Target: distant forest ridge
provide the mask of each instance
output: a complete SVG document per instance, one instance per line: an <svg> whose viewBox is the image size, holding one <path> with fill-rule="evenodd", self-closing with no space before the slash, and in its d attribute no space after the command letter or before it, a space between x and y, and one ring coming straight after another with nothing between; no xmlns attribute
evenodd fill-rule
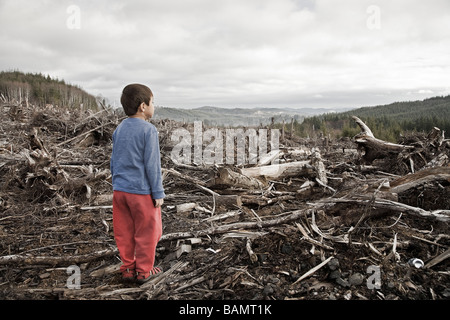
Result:
<svg viewBox="0 0 450 320"><path fill-rule="evenodd" d="M305 118L301 124L296 124L295 129L296 133L302 136L308 136L319 133L322 135L329 135L337 137L352 137L357 134L360 130L356 123L352 120L351 116L356 116L363 120L371 129L376 137L384 140L394 142L398 141L400 137L408 132L423 132L427 133L431 131L433 127L437 127L447 133L450 132L450 95L446 96L439 96L417 101L396 102L392 104L369 107L363 107L340 113L329 113Z"/></svg>
<svg viewBox="0 0 450 320"><path fill-rule="evenodd" d="M223 108L217 107L205 106L197 108L188 109L161 107L157 107L155 114L155 119L168 119L185 122L202 121L203 124L210 126L252 126L267 125L274 123L290 122L292 119L299 122L303 121L305 116L315 115L323 113L328 109L323 109L303 108L299 109L279 108Z"/></svg>
<svg viewBox="0 0 450 320"><path fill-rule="evenodd" d="M359 117L369 126L377 138L393 142L398 142L401 136L409 132L430 132L435 127L450 133L450 95L446 96L438 96L418 101L395 102L390 104L368 107L363 107L342 112L330 112L326 109L306 108L293 109L271 108L235 108L231 109L214 107L202 107L194 109L186 109L158 107L154 119L162 119L166 118L181 121L203 121L204 125L221 126L253 126L274 124L280 128L285 124L285 130L289 132L291 128L297 136L306 137L328 136L337 138L342 137L353 137L361 130L352 119L352 115ZM102 101L75 85L67 84L64 80L54 79L48 75L27 73L16 71L1 71L0 76L0 102L7 103L26 103L38 105L50 104L72 108L81 108L98 110L99 103L106 105L105 99Z"/></svg>
<svg viewBox="0 0 450 320"><path fill-rule="evenodd" d="M95 97L77 86L65 83L65 81L51 78L49 75L46 76L40 73L36 74L30 73L25 73L18 71L2 71L0 74L0 101L6 102L25 103L40 105L46 105L48 104L62 106L70 108L82 108L97 110L98 105Z"/></svg>

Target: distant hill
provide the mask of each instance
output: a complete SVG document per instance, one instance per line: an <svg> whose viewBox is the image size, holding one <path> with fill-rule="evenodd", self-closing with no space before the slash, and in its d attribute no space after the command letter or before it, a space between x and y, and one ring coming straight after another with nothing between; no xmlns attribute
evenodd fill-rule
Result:
<svg viewBox="0 0 450 320"><path fill-rule="evenodd" d="M382 115L394 120L400 121L411 120L415 120L423 118L443 118L450 119L450 95L448 96L438 96L419 101L413 101L397 102L385 105L370 107L364 107L356 109L343 113L343 115L355 115L361 117L376 117Z"/></svg>
<svg viewBox="0 0 450 320"><path fill-rule="evenodd" d="M169 119L188 122L201 121L206 125L227 126L249 126L266 125L271 123L273 118L273 123L282 123L283 121L290 123L292 119L297 122L302 122L305 117L320 114L327 112L331 112L331 110L323 108L301 108L297 109L287 108L224 108L208 106L198 108L188 109L161 107L157 107L154 118L157 119Z"/></svg>
<svg viewBox="0 0 450 320"><path fill-rule="evenodd" d="M324 114L311 117L305 118L303 122L296 127L297 134L304 136L318 133L352 137L360 131L356 124L350 117L354 115L362 119L371 129L376 137L393 142L397 141L400 135L408 131L421 132L427 132L431 131L433 127L437 127L446 132L450 132L450 95L446 96L439 96L417 101L413 101L397 102L386 105L382 105L370 107L363 107L344 112L331 114Z"/></svg>
<svg viewBox="0 0 450 320"><path fill-rule="evenodd" d="M71 108L77 108L82 105L85 109L97 109L98 107L95 96L89 94L82 89L76 86L70 84L66 84L64 80L53 79L48 75L28 73L24 73L19 71L2 71L0 74L0 101L11 103L27 103L39 105L44 105L49 104L63 106Z"/></svg>

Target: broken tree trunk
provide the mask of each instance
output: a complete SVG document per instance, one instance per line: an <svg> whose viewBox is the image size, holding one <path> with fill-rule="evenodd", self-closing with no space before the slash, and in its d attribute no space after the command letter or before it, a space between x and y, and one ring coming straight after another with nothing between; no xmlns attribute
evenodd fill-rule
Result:
<svg viewBox="0 0 450 320"><path fill-rule="evenodd" d="M306 160L304 161L296 161L287 163L248 168L241 169L241 173L246 176L255 178L260 177L264 177L268 179L281 179L281 178L297 176L315 177L316 176L314 167L311 165L311 161Z"/></svg>
<svg viewBox="0 0 450 320"><path fill-rule="evenodd" d="M445 222L450 222L450 210L439 210L429 211L416 207L411 206L398 202L390 200L376 198L374 199L368 199L361 197L354 196L353 198L349 199L342 199L344 198L334 199L332 198L319 200L319 203L326 204L326 203L331 204L343 203L359 205L366 205L370 200L370 208L375 209L381 210L386 213L391 212L400 212L412 215L417 217L424 218L428 218L432 220L440 221Z"/></svg>
<svg viewBox="0 0 450 320"><path fill-rule="evenodd" d="M377 159L382 158L391 153L399 153L407 149L414 149L414 147L405 145L396 144L388 142L375 138L371 130L362 120L355 116L352 117L361 129L362 131L353 138L354 142L358 144L358 150L364 150L364 154L362 160L366 163L370 163Z"/></svg>
<svg viewBox="0 0 450 320"><path fill-rule="evenodd" d="M218 176L213 180L213 185L218 186L224 185L227 186L233 186L239 188L252 189L256 189L256 190L264 188L268 185L264 182L254 177L253 177L233 171L228 168L219 168L218 172Z"/></svg>
<svg viewBox="0 0 450 320"><path fill-rule="evenodd" d="M450 167L436 167L434 168L424 169L412 174L409 174L395 180L390 183L390 192L395 193L401 193L417 186L422 185L426 183L444 181L450 182Z"/></svg>

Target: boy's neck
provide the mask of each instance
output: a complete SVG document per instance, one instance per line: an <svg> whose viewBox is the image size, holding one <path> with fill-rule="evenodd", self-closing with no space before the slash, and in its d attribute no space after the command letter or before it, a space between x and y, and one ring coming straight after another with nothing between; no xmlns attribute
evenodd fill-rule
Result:
<svg viewBox="0 0 450 320"><path fill-rule="evenodd" d="M145 121L147 120L143 114L136 114L128 117L131 118L136 118L141 119Z"/></svg>

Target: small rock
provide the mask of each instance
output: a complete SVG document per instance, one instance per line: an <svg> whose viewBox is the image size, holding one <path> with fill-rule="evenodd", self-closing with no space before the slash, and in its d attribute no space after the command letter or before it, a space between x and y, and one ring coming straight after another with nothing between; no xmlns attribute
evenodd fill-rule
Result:
<svg viewBox="0 0 450 320"><path fill-rule="evenodd" d="M265 263L268 257L268 254L264 253L261 253L257 254L258 259L260 263Z"/></svg>
<svg viewBox="0 0 450 320"><path fill-rule="evenodd" d="M442 295L443 296L446 298L450 298L450 289L448 288L447 288L443 290Z"/></svg>
<svg viewBox="0 0 450 320"><path fill-rule="evenodd" d="M340 277L336 279L336 283L344 287L350 287L350 285L348 281Z"/></svg>
<svg viewBox="0 0 450 320"><path fill-rule="evenodd" d="M267 282L269 282L273 284L276 284L280 282L280 279L277 277L272 275L267 278Z"/></svg>
<svg viewBox="0 0 450 320"><path fill-rule="evenodd" d="M339 270L334 270L332 271L331 271L329 275L328 274L329 279L334 279L341 278L341 274Z"/></svg>
<svg viewBox="0 0 450 320"><path fill-rule="evenodd" d="M281 248L281 252L285 254L289 254L292 253L292 246L288 243L284 243Z"/></svg>
<svg viewBox="0 0 450 320"><path fill-rule="evenodd" d="M349 284L355 286L361 285L363 283L364 279L363 275L359 273L355 273L351 275L348 280Z"/></svg>
<svg viewBox="0 0 450 320"><path fill-rule="evenodd" d="M268 284L264 287L263 291L263 295L265 296L269 296L269 295L273 294L274 290L270 284Z"/></svg>
<svg viewBox="0 0 450 320"><path fill-rule="evenodd" d="M344 295L344 299L346 300L350 300L352 297L352 293L351 291L347 291Z"/></svg>
<svg viewBox="0 0 450 320"><path fill-rule="evenodd" d="M328 263L328 267L331 269L329 270L336 270L339 266L339 260L336 258L331 259Z"/></svg>
<svg viewBox="0 0 450 320"><path fill-rule="evenodd" d="M337 300L336 296L332 293L330 293L328 297L328 300Z"/></svg>
<svg viewBox="0 0 450 320"><path fill-rule="evenodd" d="M42 273L44 274L40 274L39 277L41 279L45 279L50 277L50 273Z"/></svg>

